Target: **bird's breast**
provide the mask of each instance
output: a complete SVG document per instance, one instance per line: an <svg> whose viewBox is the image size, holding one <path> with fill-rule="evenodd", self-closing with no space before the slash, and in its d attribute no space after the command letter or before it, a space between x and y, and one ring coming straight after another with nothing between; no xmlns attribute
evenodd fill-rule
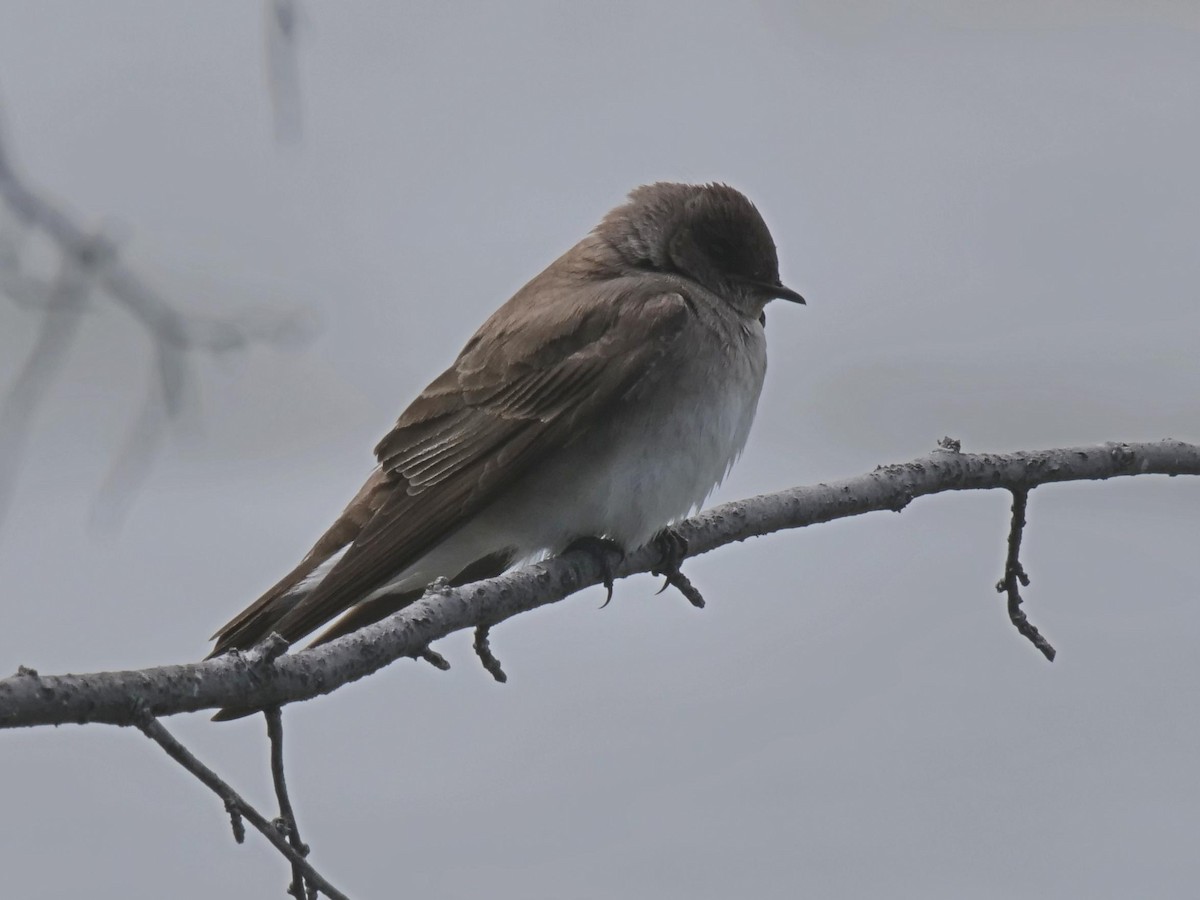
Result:
<svg viewBox="0 0 1200 900"><path fill-rule="evenodd" d="M766 368L765 338L761 324L737 322L737 327L716 331L695 324L692 339L660 361L651 377L584 433L565 452L530 475L534 494L542 498L537 510L527 511L541 520L536 530L545 529L547 546L555 550L582 535L604 535L630 548L638 547L666 525L696 510L723 479L745 446L761 392Z"/></svg>

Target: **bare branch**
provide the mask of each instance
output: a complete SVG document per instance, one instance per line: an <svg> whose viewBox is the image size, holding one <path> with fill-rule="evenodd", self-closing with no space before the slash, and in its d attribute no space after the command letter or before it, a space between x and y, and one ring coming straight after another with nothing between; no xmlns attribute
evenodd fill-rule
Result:
<svg viewBox="0 0 1200 900"><path fill-rule="evenodd" d="M287 788L283 755L283 736L282 715L279 707L272 707L264 710L270 747L270 763L273 783L279 805L280 815L274 824L301 858L307 858L310 848L301 840L296 819ZM292 864L293 879L288 892L298 900L313 900L317 893L317 886L306 879L304 869L294 860Z"/></svg>
<svg viewBox="0 0 1200 900"><path fill-rule="evenodd" d="M498 660L491 650L489 641L490 625L478 625L475 630L473 647L481 663L497 682L507 683L507 676Z"/></svg>
<svg viewBox="0 0 1200 900"><path fill-rule="evenodd" d="M664 528L653 540L661 555L659 564L651 570L651 574L664 577L664 583L657 593L661 594L669 587L675 587L695 608L702 609L706 604L702 594L681 570L681 564L688 554L688 542L675 528Z"/></svg>
<svg viewBox="0 0 1200 900"><path fill-rule="evenodd" d="M417 654L416 658L423 660L441 671L448 671L451 667L449 662L439 653L427 647Z"/></svg>
<svg viewBox="0 0 1200 900"><path fill-rule="evenodd" d="M1030 580L1019 559L1020 549L1026 520L1025 516L1029 489L1014 489L1011 521L1004 577L996 585L997 592L1008 594L1007 606L1010 619L1020 634L1027 638L1050 661L1054 660L1056 651L1029 620L1021 609L1022 599L1018 588L1030 585Z"/></svg>
<svg viewBox="0 0 1200 900"><path fill-rule="evenodd" d="M60 372L78 332L87 301L89 287L86 273L74 257L63 256L58 274L46 302L40 331L14 382L0 404L0 522L4 521L14 491L16 479L32 430L37 410Z"/></svg>
<svg viewBox="0 0 1200 900"><path fill-rule="evenodd" d="M300 12L298 0L265 0L265 13L267 85L271 103L275 136L277 143L297 143L302 135L302 110L297 45L297 35L300 25Z"/></svg>
<svg viewBox="0 0 1200 900"><path fill-rule="evenodd" d="M212 708L262 708L311 698L363 677L400 658L420 656L430 643L460 629L496 624L521 613L554 602L602 580L601 564L590 553L574 552L491 579L455 588L442 587L384 620L318 647L272 659L262 646L199 663L133 671L54 676L23 673L0 681L0 728L95 721L131 725L130 697L140 697L150 714L160 716ZM1151 443L1118 443L1008 454L967 454L939 450L910 462L880 467L869 474L723 504L676 526L694 556L746 538L876 511L901 510L915 498L949 491L990 489L1025 490L1044 484L1149 474L1200 475L1200 445L1168 440ZM660 551L651 544L628 555L616 573L622 577L649 571L661 563Z"/></svg>
<svg viewBox="0 0 1200 900"><path fill-rule="evenodd" d="M292 846L282 832L269 821L214 772L197 759L191 752L169 733L157 719L143 711L132 709L138 728L188 771L220 797L231 817L236 840L240 843L244 840L243 819L247 820L282 854L291 862L294 870L299 870L305 879L332 900L348 900L345 894L336 889L306 860L304 855Z"/></svg>

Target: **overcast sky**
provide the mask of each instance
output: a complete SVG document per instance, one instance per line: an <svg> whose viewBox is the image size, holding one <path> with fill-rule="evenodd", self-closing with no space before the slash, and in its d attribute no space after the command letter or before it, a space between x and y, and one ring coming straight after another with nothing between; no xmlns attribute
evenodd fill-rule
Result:
<svg viewBox="0 0 1200 900"><path fill-rule="evenodd" d="M197 360L196 408L169 440L120 531L92 532L88 513L141 401L152 356L143 332L116 308L98 304L40 418L0 542L0 672L134 668L201 658L211 632L292 566L368 474L374 442L490 312L642 182L726 180L755 200L776 236L784 278L810 305L769 310L769 375L749 447L717 500L850 475L926 452L945 434L972 450L1039 448L1107 440L1200 439L1200 8L1194 1L1013 3L304 3L300 47L304 139L287 148L273 141L258 4L10 1L0 4L0 106L7 143L23 173L88 224L111 228L128 263L180 307L201 315L302 310L317 326L309 344ZM926 498L898 515L880 513L726 548L686 565L710 602L699 612L646 576L620 583L607 610L600 588L497 628L491 641L511 680L494 684L460 635L440 644L451 672L409 662L286 713L293 798L316 864L353 898L933 898L1192 897L1200 878L1198 483L1148 477L1035 491L1026 538L1027 613L1061 651L1050 665L1013 631L993 586L1001 573L1009 498L1000 492ZM221 804L137 732L97 726L0 733L0 858L5 897L282 898L288 870L257 835L235 846ZM262 722L215 724L196 714L166 724L250 798L271 807ZM10 384L40 324L38 314L0 299L0 389Z"/></svg>

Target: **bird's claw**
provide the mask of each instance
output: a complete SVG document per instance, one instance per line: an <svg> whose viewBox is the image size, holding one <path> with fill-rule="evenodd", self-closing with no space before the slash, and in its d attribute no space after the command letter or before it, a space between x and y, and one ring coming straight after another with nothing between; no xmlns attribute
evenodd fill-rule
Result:
<svg viewBox="0 0 1200 900"><path fill-rule="evenodd" d="M601 570L602 583L606 590L606 599L600 608L605 608L613 598L614 582L614 567L611 561L612 555L616 554L618 566L626 558L626 552L621 545L610 539L592 536L577 538L563 552L581 551L591 556Z"/></svg>
<svg viewBox="0 0 1200 900"><path fill-rule="evenodd" d="M695 608L704 608L705 601L701 593L681 571L680 566L687 555L689 547L686 538L677 531L668 527L659 532L652 542L661 552L661 560L657 567L651 570L651 574L664 576L663 586L655 594L661 594L669 586L674 586Z"/></svg>

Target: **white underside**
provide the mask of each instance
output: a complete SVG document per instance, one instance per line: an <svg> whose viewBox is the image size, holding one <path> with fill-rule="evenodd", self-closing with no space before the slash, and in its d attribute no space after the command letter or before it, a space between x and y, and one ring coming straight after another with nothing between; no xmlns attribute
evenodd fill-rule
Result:
<svg viewBox="0 0 1200 900"><path fill-rule="evenodd" d="M732 340L741 347L724 346L712 353L696 353L677 362L674 370L613 420L592 431L592 439L573 445L529 475L417 562L363 600L388 592L421 588L440 577L453 577L473 561L503 548L511 548L521 561L559 550L581 536L604 536L631 550L643 544L662 528L697 510L726 475L746 444L765 374L765 334L757 321L741 327ZM295 590L298 594L313 589L341 555L322 565Z"/></svg>

